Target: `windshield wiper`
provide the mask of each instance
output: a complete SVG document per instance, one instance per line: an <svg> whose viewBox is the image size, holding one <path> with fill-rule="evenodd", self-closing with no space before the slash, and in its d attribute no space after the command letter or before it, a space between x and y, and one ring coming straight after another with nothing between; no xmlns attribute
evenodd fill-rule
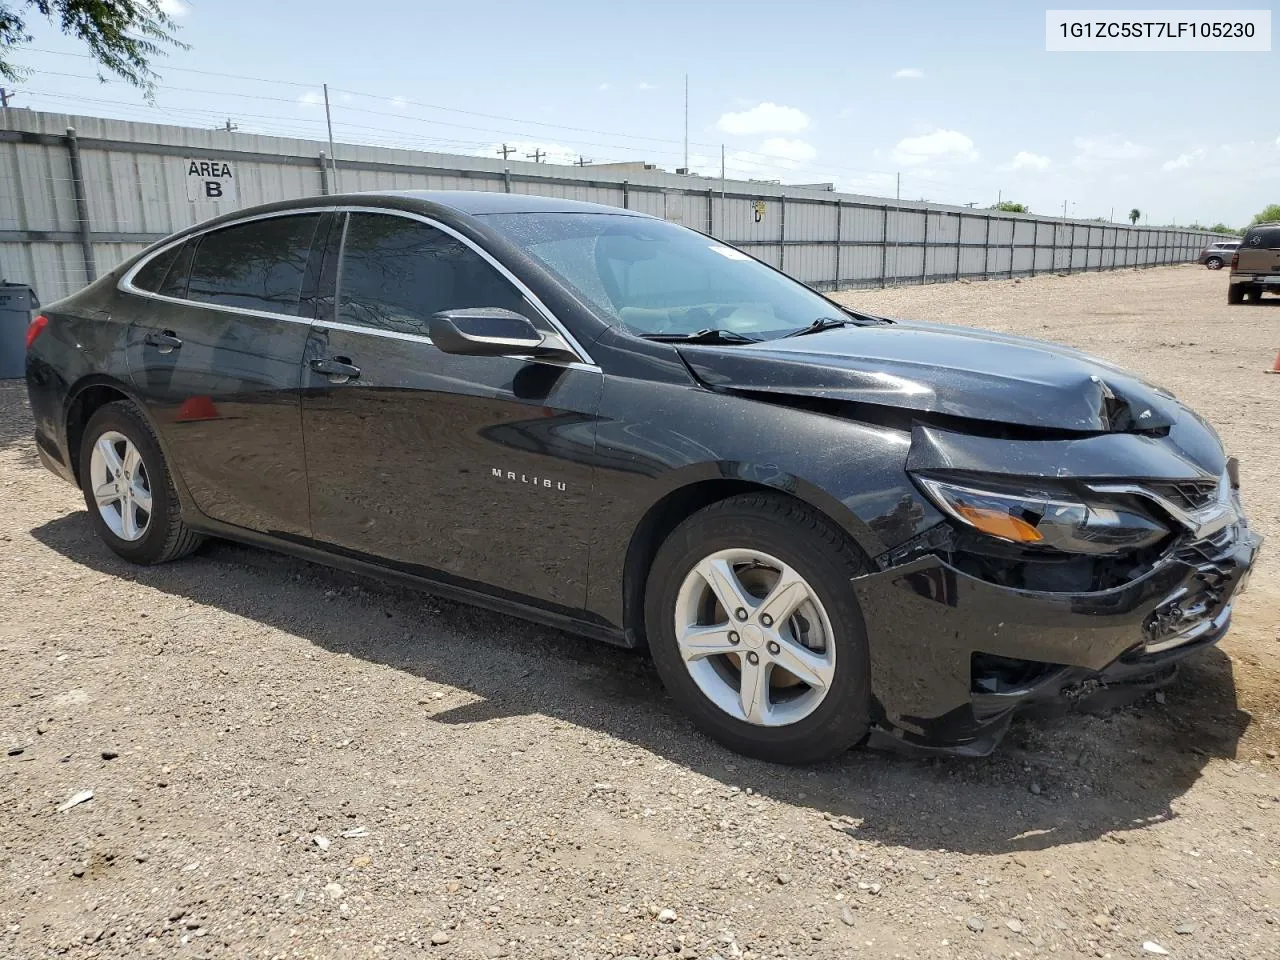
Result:
<svg viewBox="0 0 1280 960"><path fill-rule="evenodd" d="M788 333L784 337L792 337L815 333L834 328L857 324L855 320L848 318L822 317L816 319L806 327Z"/></svg>
<svg viewBox="0 0 1280 960"><path fill-rule="evenodd" d="M692 333L683 334L673 333L661 333L641 334L642 338L659 342L682 343L759 343L759 339L743 335L730 330L715 328L709 328Z"/></svg>

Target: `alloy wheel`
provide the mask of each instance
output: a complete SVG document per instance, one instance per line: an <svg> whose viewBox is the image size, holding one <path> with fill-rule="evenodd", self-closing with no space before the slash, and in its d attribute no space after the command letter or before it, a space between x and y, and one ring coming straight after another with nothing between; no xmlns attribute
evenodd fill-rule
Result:
<svg viewBox="0 0 1280 960"><path fill-rule="evenodd" d="M835 679L835 648L831 623L817 593L797 571L773 556L751 549L727 549L710 554L694 566L680 586L675 609L675 635L684 664L701 692L726 714L753 725L776 727L795 723L810 715L822 702Z"/></svg>
<svg viewBox="0 0 1280 960"><path fill-rule="evenodd" d="M98 438L93 447L90 462L90 475L92 491L100 514L109 529L120 539L130 542L140 540L146 533L151 521L153 502L149 478L138 447L123 434L116 431L106 431Z"/></svg>

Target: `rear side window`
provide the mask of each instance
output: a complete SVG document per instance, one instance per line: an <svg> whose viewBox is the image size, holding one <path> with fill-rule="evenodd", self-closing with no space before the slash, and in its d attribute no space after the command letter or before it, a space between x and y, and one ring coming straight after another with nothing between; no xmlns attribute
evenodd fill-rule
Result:
<svg viewBox="0 0 1280 960"><path fill-rule="evenodd" d="M461 241L425 223L403 217L366 213L351 213L347 226L339 269L337 319L341 322L378 329L427 335L429 318L438 311L477 307L500 307L519 312L527 312L521 293L489 263Z"/></svg>
<svg viewBox="0 0 1280 960"><path fill-rule="evenodd" d="M199 242L199 238L191 238L184 243L177 252L177 256L167 273L161 285L156 292L166 296L177 298L186 298L189 277L194 253Z"/></svg>
<svg viewBox="0 0 1280 960"><path fill-rule="evenodd" d="M195 301L297 316L302 280L320 213L266 218L213 231L201 236L192 261L186 297Z"/></svg>
<svg viewBox="0 0 1280 960"><path fill-rule="evenodd" d="M1248 230L1243 241L1244 248L1280 249L1280 226L1268 226L1252 228Z"/></svg>
<svg viewBox="0 0 1280 960"><path fill-rule="evenodd" d="M133 277L133 285L139 289L149 292L159 292L166 275L182 250L182 244L178 244L151 258Z"/></svg>

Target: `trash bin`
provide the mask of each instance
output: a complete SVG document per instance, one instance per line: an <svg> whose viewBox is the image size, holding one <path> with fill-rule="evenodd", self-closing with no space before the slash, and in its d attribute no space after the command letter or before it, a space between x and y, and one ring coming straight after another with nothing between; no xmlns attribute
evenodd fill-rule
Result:
<svg viewBox="0 0 1280 960"><path fill-rule="evenodd" d="M39 309L39 303L33 290L25 284L4 282L0 284L0 379L25 377L25 336L34 310Z"/></svg>

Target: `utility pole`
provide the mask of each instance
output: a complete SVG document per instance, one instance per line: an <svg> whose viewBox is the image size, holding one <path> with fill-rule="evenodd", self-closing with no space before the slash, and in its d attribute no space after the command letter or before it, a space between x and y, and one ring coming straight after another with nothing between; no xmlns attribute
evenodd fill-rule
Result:
<svg viewBox="0 0 1280 960"><path fill-rule="evenodd" d="M724 240L725 234L725 218L726 214L725 205L725 149L724 144L721 144L721 182L720 239Z"/></svg>
<svg viewBox="0 0 1280 960"><path fill-rule="evenodd" d="M1068 201L1064 200L1063 205L1063 215L1064 220L1067 216L1067 202Z"/></svg>
<svg viewBox="0 0 1280 960"><path fill-rule="evenodd" d="M996 207L998 208L1002 202L1002 188L998 190L998 196L997 203Z"/></svg>
<svg viewBox="0 0 1280 960"><path fill-rule="evenodd" d="M688 74L686 73L684 79L684 163L683 165L687 173L689 166L688 135L688 106L689 102L688 95Z"/></svg>
<svg viewBox="0 0 1280 960"><path fill-rule="evenodd" d="M515 147L510 147L504 142L501 147L494 152L500 153L505 162L509 155L518 151Z"/></svg>
<svg viewBox="0 0 1280 960"><path fill-rule="evenodd" d="M222 129L226 132L232 132L238 129L238 125L233 123L229 117Z"/></svg>
<svg viewBox="0 0 1280 960"><path fill-rule="evenodd" d="M9 102L10 95L4 87L0 87L0 107L8 108Z"/></svg>
<svg viewBox="0 0 1280 960"><path fill-rule="evenodd" d="M896 185L895 198L899 200L901 199L901 176L900 172L896 172Z"/></svg>
<svg viewBox="0 0 1280 960"><path fill-rule="evenodd" d="M1114 222L1114 207L1112 207L1110 213L1109 218L1109 222Z"/></svg>
<svg viewBox="0 0 1280 960"><path fill-rule="evenodd" d="M533 159L535 163L540 163L547 153L540 148L537 148L533 154L526 155L526 158Z"/></svg>
<svg viewBox="0 0 1280 960"><path fill-rule="evenodd" d="M328 135L330 161L334 179L334 189L335 193L340 192L338 185L338 173L334 146L329 95L328 93L327 82L323 86L326 120Z"/></svg>
<svg viewBox="0 0 1280 960"><path fill-rule="evenodd" d="M593 160L584 157L580 155L577 160L574 161L574 165L581 167L588 165L594 162Z"/></svg>

